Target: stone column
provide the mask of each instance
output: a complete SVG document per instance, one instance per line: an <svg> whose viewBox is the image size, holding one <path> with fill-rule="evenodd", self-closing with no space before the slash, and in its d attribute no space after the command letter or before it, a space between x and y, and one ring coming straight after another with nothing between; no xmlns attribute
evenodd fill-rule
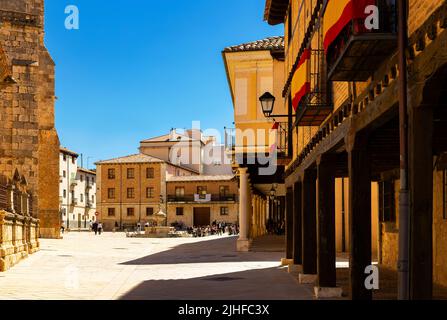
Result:
<svg viewBox="0 0 447 320"><path fill-rule="evenodd" d="M248 239L252 239L254 231L253 230L253 199L252 190L250 184L250 180L248 180L248 184L247 195L248 198L247 203L247 215L248 223L247 221L248 227Z"/></svg>
<svg viewBox="0 0 447 320"><path fill-rule="evenodd" d="M349 213L350 235L350 284L351 298L354 300L372 300L372 291L365 288L365 282L366 278L365 269L372 264L371 215L371 188L370 165L370 160L367 147L368 140L355 138L354 145L350 147L348 143L348 158L349 180L350 184L349 193Z"/></svg>
<svg viewBox="0 0 447 320"><path fill-rule="evenodd" d="M8 203L8 209L7 211L11 213L15 213L14 198L14 188L16 188L12 185L10 185L7 187L8 199L7 197Z"/></svg>
<svg viewBox="0 0 447 320"><path fill-rule="evenodd" d="M258 236L262 236L263 235L262 222L262 199L259 195L258 198Z"/></svg>
<svg viewBox="0 0 447 320"><path fill-rule="evenodd" d="M259 204L257 195L254 195L253 200L253 225L252 223L253 229L253 238L255 238L259 236L258 221L258 204Z"/></svg>
<svg viewBox="0 0 447 320"><path fill-rule="evenodd" d="M316 201L316 171L311 169L305 171L303 179L302 192L302 243L303 247L302 252L302 261L303 271L299 278L300 283L309 283L313 284L316 280L317 270L317 234Z"/></svg>
<svg viewBox="0 0 447 320"><path fill-rule="evenodd" d="M294 231L293 238L293 255L294 265L302 265L302 213L301 215L302 207L302 185L301 181L295 183L294 190L294 218L293 222L294 226L293 227Z"/></svg>
<svg viewBox="0 0 447 320"><path fill-rule="evenodd" d="M239 168L239 177L240 181L239 196L239 238L237 242L237 251L244 252L249 251L249 245L250 245L248 236L249 234L249 221L248 217L249 195L249 187L248 176L247 168Z"/></svg>
<svg viewBox="0 0 447 320"><path fill-rule="evenodd" d="M317 272L318 270L317 286L315 289L316 296L319 298L328 298L341 297L342 293L341 288L336 288L336 264L335 207L335 179L336 163L337 159L335 155L328 154L320 156L317 162L318 197L317 222L318 235L317 242L318 246L317 255Z"/></svg>
<svg viewBox="0 0 447 320"><path fill-rule="evenodd" d="M267 203L265 199L263 199L262 202L262 221L263 231L263 235L266 235L267 231L266 230L266 209Z"/></svg>
<svg viewBox="0 0 447 320"><path fill-rule="evenodd" d="M431 106L411 107L409 119L409 160L410 204L410 258L409 262L410 278L410 299L415 300L428 300L432 299L433 293L433 129L433 110Z"/></svg>
<svg viewBox="0 0 447 320"><path fill-rule="evenodd" d="M267 220L270 220L271 218L270 205L270 201L269 197L267 197L266 204L266 216Z"/></svg>
<svg viewBox="0 0 447 320"><path fill-rule="evenodd" d="M286 258L291 264L293 257L293 203L293 188L289 188L287 189L286 198Z"/></svg>

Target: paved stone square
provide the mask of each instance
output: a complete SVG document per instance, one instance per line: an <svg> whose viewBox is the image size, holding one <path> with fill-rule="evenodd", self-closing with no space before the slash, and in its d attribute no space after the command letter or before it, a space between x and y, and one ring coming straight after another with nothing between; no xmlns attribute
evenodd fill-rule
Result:
<svg viewBox="0 0 447 320"><path fill-rule="evenodd" d="M301 285L279 265L282 252L262 252L240 253L235 252L235 237L182 238L174 239L147 239L127 238L121 233L107 233L97 237L91 233L71 233L64 235L64 240L41 240L41 250L22 262L11 270L0 274L0 299L52 299L75 300L144 299L150 300L165 299L190 299L194 300L207 299L226 299L287 300L312 299L312 287Z"/></svg>

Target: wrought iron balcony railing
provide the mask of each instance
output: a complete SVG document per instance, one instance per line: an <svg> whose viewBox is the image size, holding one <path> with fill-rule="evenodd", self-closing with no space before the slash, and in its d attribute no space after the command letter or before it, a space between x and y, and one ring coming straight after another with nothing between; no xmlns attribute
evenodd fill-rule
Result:
<svg viewBox="0 0 447 320"><path fill-rule="evenodd" d="M376 5L379 10L379 29L367 29L364 19L354 19L347 25L330 46L327 53L328 71L328 78L332 81L366 81L373 73L397 48L397 11L395 1L380 0L376 0Z"/></svg>
<svg viewBox="0 0 447 320"><path fill-rule="evenodd" d="M237 200L237 195L235 194L220 195L218 194L208 194L204 195L194 194L190 195L177 196L175 195L168 196L168 202L173 203L190 203L211 202L236 202Z"/></svg>

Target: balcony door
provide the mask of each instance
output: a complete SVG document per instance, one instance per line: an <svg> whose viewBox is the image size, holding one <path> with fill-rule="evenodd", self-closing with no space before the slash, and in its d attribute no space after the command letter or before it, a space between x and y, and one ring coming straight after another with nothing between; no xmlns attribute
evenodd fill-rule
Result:
<svg viewBox="0 0 447 320"><path fill-rule="evenodd" d="M197 194L198 194L200 199L206 199L207 193L207 187L203 186L198 186L197 189Z"/></svg>

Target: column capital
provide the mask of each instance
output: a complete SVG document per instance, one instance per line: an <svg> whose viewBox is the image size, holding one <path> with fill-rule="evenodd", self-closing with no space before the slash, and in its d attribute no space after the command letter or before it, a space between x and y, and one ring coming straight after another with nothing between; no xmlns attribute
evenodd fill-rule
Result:
<svg viewBox="0 0 447 320"><path fill-rule="evenodd" d="M239 175L247 175L247 176L249 175L248 170L248 168L238 168Z"/></svg>

